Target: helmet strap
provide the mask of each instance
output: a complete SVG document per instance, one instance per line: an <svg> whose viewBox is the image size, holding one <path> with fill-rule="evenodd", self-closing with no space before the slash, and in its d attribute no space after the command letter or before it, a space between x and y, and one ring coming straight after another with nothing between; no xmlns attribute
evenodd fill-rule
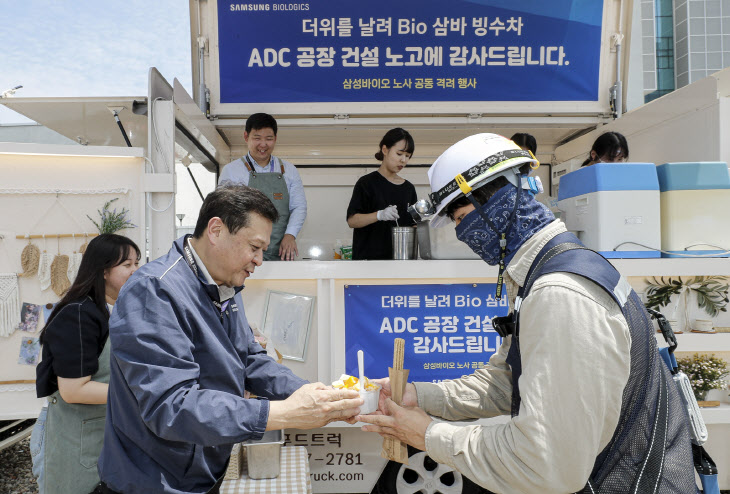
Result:
<svg viewBox="0 0 730 494"><path fill-rule="evenodd" d="M470 191L464 195L471 203L479 213L482 218L485 222L492 230L496 232L497 230L492 221L483 210L481 205L476 199Z"/></svg>

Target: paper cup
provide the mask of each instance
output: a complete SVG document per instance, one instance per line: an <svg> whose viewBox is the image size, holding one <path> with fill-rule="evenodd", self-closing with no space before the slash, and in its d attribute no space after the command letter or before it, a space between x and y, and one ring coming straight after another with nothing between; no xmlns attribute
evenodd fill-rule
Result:
<svg viewBox="0 0 730 494"><path fill-rule="evenodd" d="M381 387L380 385L376 385L378 389L372 390L365 390L359 391L360 395L364 400L363 404L360 408L360 414L363 415L369 414L374 412L378 409L379 395Z"/></svg>

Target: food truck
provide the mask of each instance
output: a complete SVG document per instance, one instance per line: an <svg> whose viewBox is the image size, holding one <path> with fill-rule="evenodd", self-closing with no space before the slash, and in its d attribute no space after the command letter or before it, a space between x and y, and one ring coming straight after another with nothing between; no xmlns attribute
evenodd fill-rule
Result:
<svg viewBox="0 0 730 494"><path fill-rule="evenodd" d="M562 0L539 5L527 0L362 2L248 3L190 0L193 92L151 68L148 94L125 98L11 98L0 102L76 142L82 146L0 144L0 170L7 179L0 194L0 273L17 273L23 247L33 241L50 255L73 253L92 231L96 212L109 200L126 209L137 228L125 231L154 259L167 251L175 236L175 183L189 178L173 174L176 161L200 163L217 177L226 164L247 153L243 135L246 117L259 111L275 115L280 126L275 154L295 163L302 178L308 203L307 220L297 239L300 254L296 262L267 262L246 282L245 314L283 355L283 363L303 378L330 384L344 374L357 375L357 350L363 350L367 377L387 376L394 338L406 338L405 364L412 380L441 381L482 368L502 341L491 326L491 317L506 314L506 301L493 298L497 272L457 242L452 229L433 230L419 224L420 259L379 261L336 260L334 253L353 236L344 216L356 180L379 165L372 157L383 134L392 127L405 127L414 137L417 149L402 176L414 184L420 198L429 192L426 169L449 145L473 133L530 133L538 139L539 175L547 192L539 197L556 211L560 178L579 167L594 138L607 129L625 133L631 144L631 160L656 163L696 160L729 162L730 152L719 135L728 121L728 74L711 77L623 115L629 81L641 38L631 39L639 2ZM421 481L425 492L479 492L479 488L455 471L414 450L408 467L380 457L382 438L341 422L315 431L285 431L286 444L307 446L314 493L410 492ZM19 348L38 334L17 331L1 339L0 420L35 418L43 401L35 398L33 365L17 364ZM648 277L730 275L726 258L611 260L641 294ZM703 411L711 436L706 448L721 466L729 464L730 404ZM729 334L698 335L680 334L678 351L730 353ZM41 288L36 277L17 277L18 301L41 305L59 300L57 295ZM730 486L730 472L720 471L720 486ZM730 326L724 313L715 320L715 326ZM683 137L695 131L691 145ZM703 138L698 121L709 131Z"/></svg>

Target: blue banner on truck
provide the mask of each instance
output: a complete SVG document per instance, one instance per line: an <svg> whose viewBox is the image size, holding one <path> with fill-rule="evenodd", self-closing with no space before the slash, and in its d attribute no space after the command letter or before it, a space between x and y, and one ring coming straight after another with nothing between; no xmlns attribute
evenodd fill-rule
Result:
<svg viewBox="0 0 730 494"><path fill-rule="evenodd" d="M350 285L345 288L345 327L346 373L358 376L357 351L364 350L366 375L370 378L388 377L388 369L393 363L393 343L396 337L406 339L404 367L410 370L409 381L437 381L461 377L485 366L491 356L501 344L502 339L492 327L491 318L508 314L507 297L495 301L495 284L429 284L425 285Z"/></svg>
<svg viewBox="0 0 730 494"><path fill-rule="evenodd" d="M551 0L547 2L532 0L349 0L317 0L301 3L281 3L266 1L247 3L218 0L220 103L444 101L597 101L603 0Z"/></svg>

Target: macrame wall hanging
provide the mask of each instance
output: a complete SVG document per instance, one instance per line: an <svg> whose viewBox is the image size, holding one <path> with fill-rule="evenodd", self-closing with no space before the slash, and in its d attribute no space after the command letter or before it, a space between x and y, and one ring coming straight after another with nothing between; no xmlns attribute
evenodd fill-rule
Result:
<svg viewBox="0 0 730 494"><path fill-rule="evenodd" d="M28 195L55 194L55 199L42 214L38 215L38 219L26 235L17 235L15 239L28 239L28 244L24 248L21 254L22 273L2 275L0 290L0 305L7 302L6 298L18 297L17 291L18 277L27 277L38 276L41 292L51 288L60 298L64 295L76 278L81 261L88 244L88 237L97 235L84 233L38 235L29 233L54 209L59 209L63 211L74 221L81 231L85 230L74 215L63 203L60 198L61 195L126 194L130 191L126 188L108 189L81 189L73 190L41 189L8 189L0 188L0 194L15 194ZM54 237L58 240L62 237L84 237L84 242L70 256L61 254L59 242L57 245L57 254L53 257L47 252L46 237ZM0 311L0 337L13 332L18 321L18 302L15 308L6 313ZM43 238L43 251L31 242L31 238ZM11 278L15 287L14 291L10 290L8 283ZM11 314L15 325L7 325ZM0 240L5 238L0 234Z"/></svg>
<svg viewBox="0 0 730 494"><path fill-rule="evenodd" d="M54 234L48 236L57 238L57 253L52 259L46 249L46 236L43 235L44 242L43 251L40 255L38 266L38 275L41 291L45 291L50 287L58 297L62 297L70 287L72 280L76 277L83 253L87 244L86 241L77 252L70 257L60 252L60 236L76 238L76 234ZM64 191L56 191L55 199L41 216L31 230L45 217L50 210L57 207L62 210L82 229L72 212L64 205L59 196ZM44 193L48 191L37 191L37 193ZM30 243L31 235L27 235ZM21 264L23 260L21 255Z"/></svg>
<svg viewBox="0 0 730 494"><path fill-rule="evenodd" d="M17 277L17 273L0 274L0 337L7 337L15 331L20 322L20 302Z"/></svg>
<svg viewBox="0 0 730 494"><path fill-rule="evenodd" d="M79 247L78 252L82 254L82 255L85 253L86 249L88 246L88 239L86 239L83 244Z"/></svg>
<svg viewBox="0 0 730 494"><path fill-rule="evenodd" d="M56 295L62 297L71 285L67 274L69 266L69 256L60 253L60 240L57 236L57 253L52 262L50 270L51 276L51 287Z"/></svg>
<svg viewBox="0 0 730 494"><path fill-rule="evenodd" d="M51 262L50 257L46 250L45 237L44 238L44 247L42 252L40 256L40 260L39 264L38 275L41 291L45 291L50 287L51 283L51 268L50 270Z"/></svg>
<svg viewBox="0 0 730 494"><path fill-rule="evenodd" d="M24 272L17 274L21 277L26 277L37 274L41 290L44 291L51 287L60 298L64 295L77 276L83 256L81 249L85 249L88 244L86 240L81 246L70 255L60 254L60 238L86 238L96 236L98 234L79 233L63 234L17 235L16 239L43 239L43 251L29 243L21 255L21 264ZM57 239L57 254L53 257L46 249L48 237ZM30 250L29 245L36 248Z"/></svg>
<svg viewBox="0 0 730 494"><path fill-rule="evenodd" d="M75 250L69 257L69 261L68 265L67 274L68 279L71 284L73 283L77 275L83 255L84 254Z"/></svg>
<svg viewBox="0 0 730 494"><path fill-rule="evenodd" d="M40 249L31 243L30 239L28 239L28 245L26 245L21 254L21 265L23 272L18 276L23 277L29 277L34 276L38 273L40 258Z"/></svg>

